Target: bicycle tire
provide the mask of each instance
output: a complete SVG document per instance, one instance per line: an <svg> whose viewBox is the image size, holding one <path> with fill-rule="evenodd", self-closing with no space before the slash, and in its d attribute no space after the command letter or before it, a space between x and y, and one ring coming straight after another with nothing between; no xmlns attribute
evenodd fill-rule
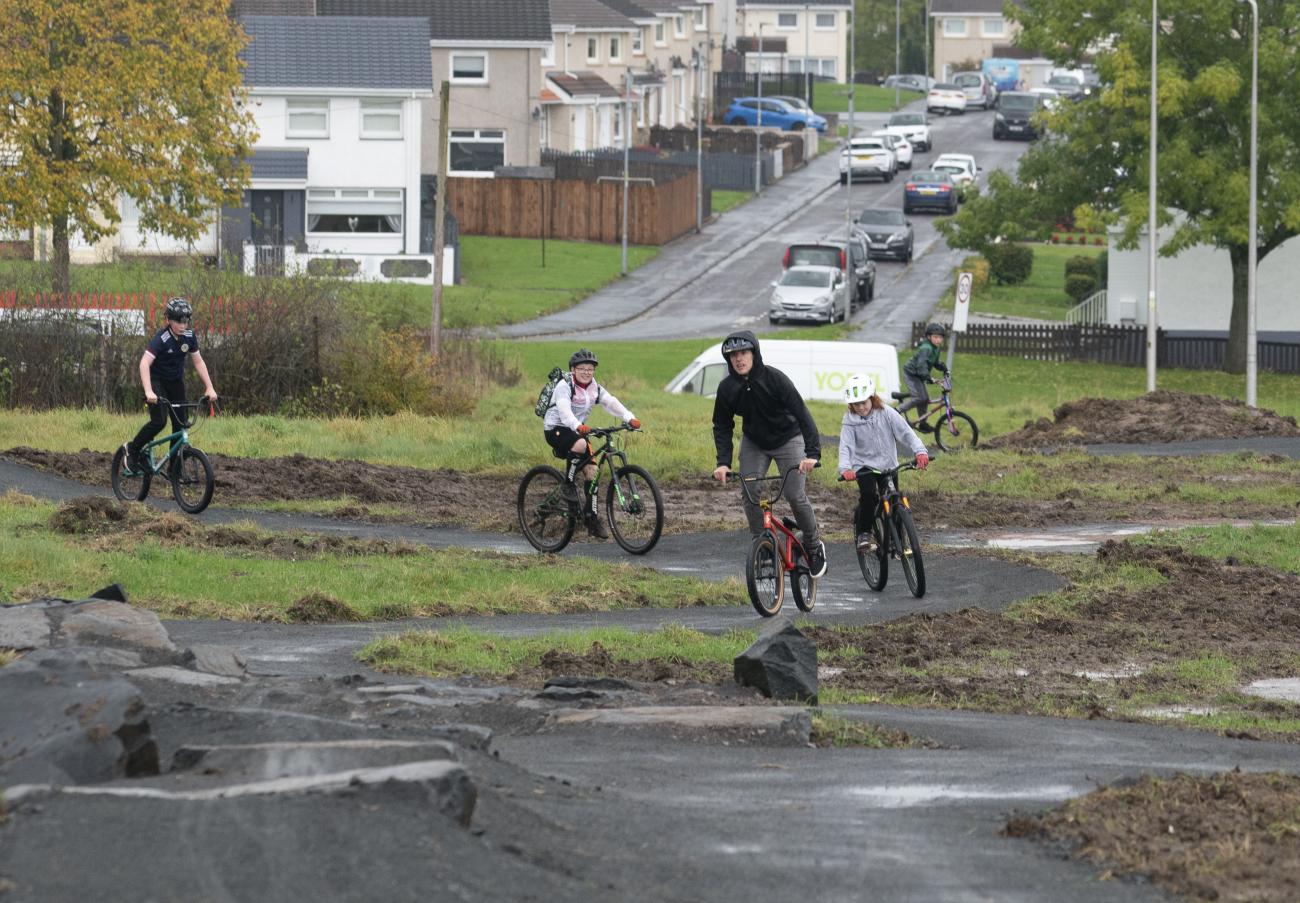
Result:
<svg viewBox="0 0 1300 903"><path fill-rule="evenodd" d="M527 472L521 481L517 493L517 517L523 535L532 546L542 552L553 553L562 550L571 540L576 526L577 506L563 498L564 477L556 468L546 465L538 465Z"/></svg>
<svg viewBox="0 0 1300 903"><path fill-rule="evenodd" d="M619 468L610 480L605 500L606 517L613 537L622 548L632 554L646 554L657 544L662 532L664 517L662 495L653 477L642 466L626 465ZM620 502L619 491L623 494Z"/></svg>
<svg viewBox="0 0 1300 903"><path fill-rule="evenodd" d="M212 499L215 485L213 469L210 461L204 452L190 445L183 445L173 458L169 468L169 477L172 487L174 499L182 510L190 514L198 514L207 508Z"/></svg>
<svg viewBox="0 0 1300 903"><path fill-rule="evenodd" d="M945 416L936 417L934 429L937 444L942 451L953 452L976 447L978 442L979 430L974 420L970 416L953 409L951 424Z"/></svg>
<svg viewBox="0 0 1300 903"><path fill-rule="evenodd" d="M771 617L777 614L782 607L784 590L784 566L774 540L770 534L761 534L753 540L746 562L746 583L751 602L761 616Z"/></svg>
<svg viewBox="0 0 1300 903"><path fill-rule="evenodd" d="M856 550L861 571L869 588L874 591L881 591L887 583L888 577L889 546L882 518L877 517L873 522L871 531L877 547L874 551Z"/></svg>
<svg viewBox="0 0 1300 903"><path fill-rule="evenodd" d="M152 476L150 472L140 473L130 472L126 459L126 451L124 447L119 447L113 457L110 470L110 479L114 494L120 501L142 501L148 496Z"/></svg>
<svg viewBox="0 0 1300 903"><path fill-rule="evenodd" d="M791 586L792 593L795 603L799 610L806 613L813 611L816 601L819 583L819 578L813 577L808 562L806 552L800 547L795 569L792 573Z"/></svg>
<svg viewBox="0 0 1300 903"><path fill-rule="evenodd" d="M910 511L900 505L896 510L894 528L899 541L898 552L903 571L911 594L917 599L925 595L926 585L923 558L920 542Z"/></svg>

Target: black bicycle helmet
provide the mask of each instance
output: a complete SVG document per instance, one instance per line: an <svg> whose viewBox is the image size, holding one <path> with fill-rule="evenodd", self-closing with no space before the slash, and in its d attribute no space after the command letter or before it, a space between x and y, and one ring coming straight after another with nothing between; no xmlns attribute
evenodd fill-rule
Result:
<svg viewBox="0 0 1300 903"><path fill-rule="evenodd" d="M165 315L168 320L180 323L188 323L192 317L192 306L184 298L174 297L168 300L165 309Z"/></svg>
<svg viewBox="0 0 1300 903"><path fill-rule="evenodd" d="M585 348L580 348L569 358L569 368L572 369L578 365L584 363L590 363L593 367L598 365L598 360L595 353Z"/></svg>
<svg viewBox="0 0 1300 903"><path fill-rule="evenodd" d="M925 336L938 335L942 337L946 337L946 328L943 324L936 322L931 322L926 326L924 334Z"/></svg>
<svg viewBox="0 0 1300 903"><path fill-rule="evenodd" d="M722 345L721 352L725 357L733 353L746 350L753 350L755 347L755 343L747 337L741 336L731 336Z"/></svg>

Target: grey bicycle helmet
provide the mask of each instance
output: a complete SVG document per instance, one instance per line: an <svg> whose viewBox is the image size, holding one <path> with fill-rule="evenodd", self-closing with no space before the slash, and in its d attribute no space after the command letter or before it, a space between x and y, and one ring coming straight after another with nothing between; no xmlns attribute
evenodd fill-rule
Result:
<svg viewBox="0 0 1300 903"><path fill-rule="evenodd" d="M924 334L925 336L938 335L942 337L946 337L946 328L944 325L937 322L931 322L926 326Z"/></svg>
<svg viewBox="0 0 1300 903"><path fill-rule="evenodd" d="M590 363L593 367L598 365L598 360L595 353L585 348L580 348L569 358L569 368L571 369L583 363Z"/></svg>
<svg viewBox="0 0 1300 903"><path fill-rule="evenodd" d="M734 336L728 338L722 345L721 352L725 357L733 353L746 350L753 350L755 347L755 343L747 337L741 336Z"/></svg>
<svg viewBox="0 0 1300 903"><path fill-rule="evenodd" d="M188 323L192 317L192 306L184 298L174 297L168 300L165 309L165 315L168 320L180 323Z"/></svg>

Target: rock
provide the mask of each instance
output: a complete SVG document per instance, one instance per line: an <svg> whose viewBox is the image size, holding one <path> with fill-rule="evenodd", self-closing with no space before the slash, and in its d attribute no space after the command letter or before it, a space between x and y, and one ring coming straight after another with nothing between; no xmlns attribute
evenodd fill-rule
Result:
<svg viewBox="0 0 1300 903"><path fill-rule="evenodd" d="M737 683L757 689L765 696L778 699L792 699L816 705L818 689L816 647L786 618L762 630L754 644L738 656L733 662L734 676Z"/></svg>
<svg viewBox="0 0 1300 903"><path fill-rule="evenodd" d="M206 773L216 773L226 780L237 778L242 780L261 781L279 778L324 775L351 769L383 767L425 761L456 761L457 753L454 744L441 740L415 741L355 739L347 740L266 743L218 746L185 745L176 750L172 760L172 772L201 770Z"/></svg>
<svg viewBox="0 0 1300 903"><path fill-rule="evenodd" d="M540 698L561 702L571 702L580 700L599 699L607 695L603 692L596 690L577 687L547 686L536 695Z"/></svg>
<svg viewBox="0 0 1300 903"><path fill-rule="evenodd" d="M118 583L113 583L91 594L89 598L124 603L129 603L125 589Z"/></svg>
<svg viewBox="0 0 1300 903"><path fill-rule="evenodd" d="M181 654L178 661L183 667L199 672L233 678L242 679L247 676L246 662L233 648L222 646L200 645L187 648Z"/></svg>
<svg viewBox="0 0 1300 903"><path fill-rule="evenodd" d="M132 678L165 681L184 686L209 687L231 685L240 683L240 679L195 671L173 666L155 666L126 671L127 676Z"/></svg>
<svg viewBox="0 0 1300 903"><path fill-rule="evenodd" d="M780 706L643 706L617 709L584 709L555 711L548 721L556 725L602 725L624 727L643 727L660 726L720 732L744 731L759 734L767 732L804 744L809 740L812 719L807 710Z"/></svg>
<svg viewBox="0 0 1300 903"><path fill-rule="evenodd" d="M43 608L18 605L0 607L0 648L23 650L35 649L49 647L51 640L51 626Z"/></svg>
<svg viewBox="0 0 1300 903"><path fill-rule="evenodd" d="M133 649L147 656L164 657L170 663L177 651L156 614L118 602L97 600L74 604L64 614L56 636L56 644L99 645Z"/></svg>
<svg viewBox="0 0 1300 903"><path fill-rule="evenodd" d="M0 669L0 785L24 782L46 782L62 784L92 783L158 773L158 749L151 736L143 702L137 689L118 675L100 671L66 650L47 650Z"/></svg>
<svg viewBox="0 0 1300 903"><path fill-rule="evenodd" d="M557 675L546 680L544 686L548 687L582 688L598 690L636 690L636 685L630 681L619 678Z"/></svg>

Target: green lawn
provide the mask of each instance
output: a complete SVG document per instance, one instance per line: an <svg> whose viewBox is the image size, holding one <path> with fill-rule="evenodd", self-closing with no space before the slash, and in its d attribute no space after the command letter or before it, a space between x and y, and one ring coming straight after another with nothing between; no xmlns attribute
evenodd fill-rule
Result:
<svg viewBox="0 0 1300 903"><path fill-rule="evenodd" d="M721 214L733 209L753 197L753 193L745 191L719 190L714 189L712 193L712 211L714 215Z"/></svg>
<svg viewBox="0 0 1300 903"><path fill-rule="evenodd" d="M895 110L895 90L873 85L854 85L854 112L888 112ZM848 86L840 83L828 82L816 82L814 86L813 109L820 113L842 113L848 111ZM900 101L904 104L921 96L919 92L903 90L899 92Z"/></svg>
<svg viewBox="0 0 1300 903"><path fill-rule="evenodd" d="M1066 260L1076 256L1097 257L1105 247L1033 244L1034 262L1032 273L1027 281L1018 285L997 285L991 279L986 286L975 290L970 303L972 312L1061 321L1076 302L1064 291ZM954 292L944 294L938 309L952 311L954 304Z"/></svg>

